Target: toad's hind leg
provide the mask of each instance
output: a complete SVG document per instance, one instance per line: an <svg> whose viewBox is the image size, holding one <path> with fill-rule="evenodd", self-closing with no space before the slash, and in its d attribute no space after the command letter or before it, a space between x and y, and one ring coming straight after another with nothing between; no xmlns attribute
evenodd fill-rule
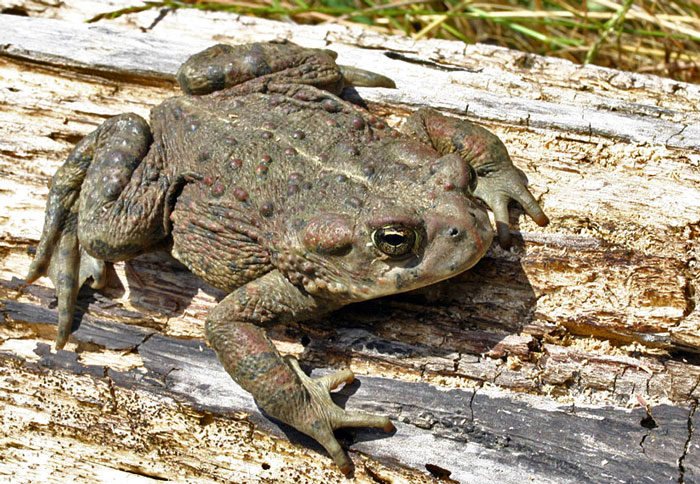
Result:
<svg viewBox="0 0 700 484"><path fill-rule="evenodd" d="M336 65L335 61L337 54L330 50L305 48L289 42L269 42L246 44L233 46L222 44L215 45L190 57L180 68L177 74L177 80L182 90L187 94L203 95L234 87L233 94L239 95L254 92L263 92L279 90L279 86L292 84L311 85L338 95L347 86L384 87L396 87L393 81L379 74L352 67Z"/></svg>
<svg viewBox="0 0 700 484"><path fill-rule="evenodd" d="M159 167L160 157L153 146L150 129L142 118L133 114L125 114L110 119L78 144L51 180L42 235L26 279L31 282L44 275L49 275L56 289L58 304L58 322L57 349L64 346L70 333L79 288L87 279L92 278L92 287L101 288L105 281L105 261L124 260L146 251L165 237L163 200L166 196L168 185Z"/></svg>

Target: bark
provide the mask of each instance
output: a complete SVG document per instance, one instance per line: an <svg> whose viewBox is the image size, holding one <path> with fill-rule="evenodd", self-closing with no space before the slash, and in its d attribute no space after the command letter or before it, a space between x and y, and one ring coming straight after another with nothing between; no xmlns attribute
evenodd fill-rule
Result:
<svg viewBox="0 0 700 484"><path fill-rule="evenodd" d="M360 382L340 391L339 400L349 408L388 414L399 428L392 436L366 430L339 433L355 462L358 482L481 482L496 478L503 482L697 482L700 478L700 311L696 307L700 241L700 87L666 79L565 62L482 45L390 38L340 25L300 26L196 10L148 11L94 24L81 23L92 15L127 5L126 1L96 2L72 0L63 2L0 1L1 10L30 16L0 15L0 262L0 427L0 474L15 482L166 480L182 482L335 482L344 480L314 442L262 415L250 396L230 381L202 339L204 318L222 294L201 282L164 252L115 265L105 291L80 291L80 325L65 351L52 350L56 319L55 298L46 278L28 286L23 280L41 231L48 180L75 143L108 117L125 111L143 114L176 91L172 75L186 57L216 42L236 43L285 38L305 45L336 49L340 63L356 65L393 77L399 89L358 89L344 94L399 125L408 113L424 104L483 124L501 137L553 222L541 229L518 211L515 247L507 252L495 246L473 270L425 290L347 307L323 319L273 329L272 337L282 352L295 354L318 373L350 365Z"/></svg>

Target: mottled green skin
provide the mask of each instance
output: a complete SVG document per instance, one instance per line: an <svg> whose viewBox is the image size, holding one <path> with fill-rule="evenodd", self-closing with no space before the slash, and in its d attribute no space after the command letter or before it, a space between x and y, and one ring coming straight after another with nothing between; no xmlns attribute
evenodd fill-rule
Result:
<svg viewBox="0 0 700 484"><path fill-rule="evenodd" d="M314 381L305 376L294 359L283 359L264 333L267 325L309 319L352 302L417 288L449 277L472 267L489 248L493 235L481 198L494 210L502 244L509 243L507 202L517 199L540 225L548 221L513 166L501 141L483 128L424 109L411 116L401 134L363 110L336 97L350 75L358 83L391 86L386 78L360 71L340 71L332 53L285 44L255 44L235 47L216 46L192 57L181 68L177 78L186 95L167 100L151 112L150 126L137 115L127 114L110 119L79 143L53 178L42 237L28 280L47 274L53 279L59 300L58 348L64 345L69 335L78 287L91 277L95 288L104 282L104 261L123 260L160 247L172 247L172 254L203 279L230 294L207 316L206 336L227 371L267 412L319 440L345 474L351 469L349 460L333 436L333 429L344 426L374 426L391 430L388 418L343 411L330 401L329 390L354 378L349 369ZM374 230L396 226L416 236L410 251L401 257L388 256L373 239Z"/></svg>

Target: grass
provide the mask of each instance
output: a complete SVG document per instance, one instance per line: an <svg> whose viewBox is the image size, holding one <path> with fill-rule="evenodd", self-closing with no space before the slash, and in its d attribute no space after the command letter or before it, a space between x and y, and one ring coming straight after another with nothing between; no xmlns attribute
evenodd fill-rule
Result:
<svg viewBox="0 0 700 484"><path fill-rule="evenodd" d="M410 36L415 39L436 38L459 40L468 43L483 42L539 54L561 57L579 63L590 63L627 70L657 74L689 82L700 82L700 2L696 0L503 0L488 1L462 0L224 0L213 2L195 0L146 1L143 5L98 15L93 21L150 9L167 9L190 8L233 12L274 19L291 20L298 23L314 23L335 22L360 25L382 33Z"/></svg>

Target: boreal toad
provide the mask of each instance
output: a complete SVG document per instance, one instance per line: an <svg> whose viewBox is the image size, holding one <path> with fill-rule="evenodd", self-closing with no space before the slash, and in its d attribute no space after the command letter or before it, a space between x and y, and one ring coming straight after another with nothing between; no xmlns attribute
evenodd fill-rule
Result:
<svg viewBox="0 0 700 484"><path fill-rule="evenodd" d="M446 279L472 267L487 251L494 235L483 201L493 210L501 243L509 245L508 202L516 199L540 226L548 221L513 165L502 142L488 130L425 108L412 115L399 132L360 108L338 97L345 82L388 87L392 82L376 74L337 66L332 51L307 49L287 42L235 46L217 45L189 58L176 76L185 95L169 99L151 111L150 124L133 113L110 118L78 144L52 179L42 236L27 281L49 274L56 287L59 313L58 348L67 343L79 288L88 278L97 289L104 284L105 261L121 261L164 246L201 278L229 294L207 315L206 336L230 376L254 396L263 410L321 442L344 474L350 472L350 461L332 434L334 429L346 426L371 426L392 430L392 423L385 417L346 411L330 401L330 390L354 378L350 369L311 380L293 357L282 358L266 335L266 327L315 317L350 303L410 290Z"/></svg>

